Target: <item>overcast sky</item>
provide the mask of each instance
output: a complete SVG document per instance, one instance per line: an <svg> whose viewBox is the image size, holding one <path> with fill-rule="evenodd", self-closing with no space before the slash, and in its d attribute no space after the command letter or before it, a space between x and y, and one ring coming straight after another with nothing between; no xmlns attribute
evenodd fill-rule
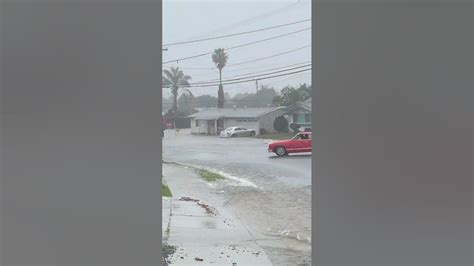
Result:
<svg viewBox="0 0 474 266"><path fill-rule="evenodd" d="M174 0L165 0L163 4L163 44L224 35L279 25L294 22L311 18L311 2L307 0L302 1L290 0L282 1L268 0L252 1L248 0L232 1ZM234 66L232 64L243 62L273 55L291 50L311 44L311 30L307 30L295 34L228 51L228 67L223 68L223 79L231 78L235 76L293 64L311 61L311 46L288 54L251 63ZM168 51L163 51L163 62L213 51L214 49L230 47L300 30L311 27L311 21L288 26L234 37L168 47ZM218 73L213 63L210 55L174 63L164 64L163 69L173 66L180 66L186 74L192 77L192 82L206 81L218 78ZM311 71L259 81L259 85L266 85L271 86L278 90L287 85L298 85L302 83L311 83ZM224 91L232 95L243 92L255 92L256 86L254 82L224 85ZM192 88L193 93L197 95L208 94L217 96L217 86L208 88ZM164 96L169 97L169 89L164 89ZM188 68L210 68L208 69L186 69Z"/></svg>

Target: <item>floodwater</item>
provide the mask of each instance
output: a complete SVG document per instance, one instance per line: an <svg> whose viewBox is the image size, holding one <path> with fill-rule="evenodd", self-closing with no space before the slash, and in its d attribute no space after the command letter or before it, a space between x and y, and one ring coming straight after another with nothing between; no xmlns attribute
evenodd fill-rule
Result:
<svg viewBox="0 0 474 266"><path fill-rule="evenodd" d="M163 160L207 168L221 173L227 177L227 181L217 183L215 188L227 201L227 207L231 208L246 224L251 230L273 237L277 236L280 241L270 243L264 247L274 265L310 265L311 261L311 154L294 155L279 157L267 152L267 142L261 139L251 138L220 138L216 136L198 136L186 134L181 131L178 135L168 133L163 140Z"/></svg>

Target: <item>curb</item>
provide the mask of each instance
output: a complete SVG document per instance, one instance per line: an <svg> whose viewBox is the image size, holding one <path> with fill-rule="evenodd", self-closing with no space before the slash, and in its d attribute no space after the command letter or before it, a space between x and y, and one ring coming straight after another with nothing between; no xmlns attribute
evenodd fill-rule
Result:
<svg viewBox="0 0 474 266"><path fill-rule="evenodd" d="M259 190L263 190L263 188L258 186L247 180L242 180L237 177L231 175L223 172L221 171L217 171L208 167L198 166L168 161L162 160L162 163L172 164L173 165L190 168L193 170L203 170L216 174L221 175L226 180L231 181L238 182L242 184L247 183L247 186L252 187Z"/></svg>

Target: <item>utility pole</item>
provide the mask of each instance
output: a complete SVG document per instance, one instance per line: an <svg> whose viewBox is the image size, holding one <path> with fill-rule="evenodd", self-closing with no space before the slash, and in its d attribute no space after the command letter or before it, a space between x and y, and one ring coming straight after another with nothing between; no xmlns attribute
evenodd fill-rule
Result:
<svg viewBox="0 0 474 266"><path fill-rule="evenodd" d="M258 79L254 80L256 81L256 107L258 107Z"/></svg>

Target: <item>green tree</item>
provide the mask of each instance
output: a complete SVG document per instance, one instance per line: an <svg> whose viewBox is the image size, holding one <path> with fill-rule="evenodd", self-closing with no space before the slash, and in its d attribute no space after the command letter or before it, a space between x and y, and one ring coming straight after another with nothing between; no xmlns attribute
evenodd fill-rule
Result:
<svg viewBox="0 0 474 266"><path fill-rule="evenodd" d="M191 77L187 75L184 75L184 72L177 67L176 68L172 67L171 66L170 70L163 70L164 77L163 75L162 81L163 87L169 87L173 96L173 100L172 107L171 106L172 113L176 114L178 110L178 93L180 88L190 87L189 86L189 81Z"/></svg>
<svg viewBox="0 0 474 266"><path fill-rule="evenodd" d="M258 91L258 93L240 93L235 95L230 101L234 105L238 107L245 107L243 106L252 107L265 107L273 104L273 98L277 95L275 90L272 87L262 86Z"/></svg>
<svg viewBox="0 0 474 266"><path fill-rule="evenodd" d="M299 86L301 87L296 88L289 86L284 87L280 92L280 94L274 97L273 102L275 104L281 106L289 106L298 102L307 100L312 97L311 96L311 85L303 84Z"/></svg>
<svg viewBox="0 0 474 266"><path fill-rule="evenodd" d="M274 88L266 86L260 86L262 87L258 90L257 99L257 107L265 107L273 104L273 100L274 98L277 94Z"/></svg>
<svg viewBox="0 0 474 266"><path fill-rule="evenodd" d="M212 60L216 66L219 71L219 78L220 84L219 82L218 97L218 108L223 108L224 106L224 94L222 82L222 70L225 66L227 64L228 56L222 47L217 49L216 48L212 56Z"/></svg>
<svg viewBox="0 0 474 266"><path fill-rule="evenodd" d="M179 96L178 101L178 113L181 115L186 116L192 114L195 103L195 98L191 91L187 89L184 89L184 92Z"/></svg>
<svg viewBox="0 0 474 266"><path fill-rule="evenodd" d="M195 104L194 107L201 108L205 108L214 107L216 106L217 98L213 96L207 95L201 95L194 98L194 100Z"/></svg>

